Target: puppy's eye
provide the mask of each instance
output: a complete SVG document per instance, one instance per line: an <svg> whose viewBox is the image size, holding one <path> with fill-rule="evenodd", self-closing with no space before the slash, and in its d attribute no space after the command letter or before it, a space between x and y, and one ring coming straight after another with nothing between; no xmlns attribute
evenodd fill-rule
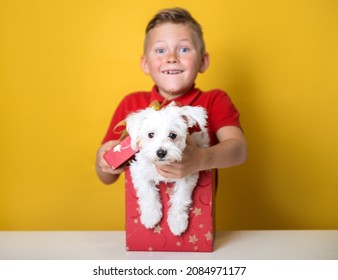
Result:
<svg viewBox="0 0 338 280"><path fill-rule="evenodd" d="M154 133L153 132L149 132L151 133L148 133L148 138L153 138L154 137Z"/></svg>
<svg viewBox="0 0 338 280"><path fill-rule="evenodd" d="M178 135L174 133L170 133L169 135L169 139L170 137L173 141L177 136Z"/></svg>

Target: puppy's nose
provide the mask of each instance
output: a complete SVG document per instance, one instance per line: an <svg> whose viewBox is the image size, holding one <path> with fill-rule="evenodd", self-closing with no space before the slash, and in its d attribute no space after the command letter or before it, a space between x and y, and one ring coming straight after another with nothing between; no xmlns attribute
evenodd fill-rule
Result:
<svg viewBox="0 0 338 280"><path fill-rule="evenodd" d="M163 159L166 155L167 153L168 152L162 149L160 149L156 151L156 155L161 159Z"/></svg>

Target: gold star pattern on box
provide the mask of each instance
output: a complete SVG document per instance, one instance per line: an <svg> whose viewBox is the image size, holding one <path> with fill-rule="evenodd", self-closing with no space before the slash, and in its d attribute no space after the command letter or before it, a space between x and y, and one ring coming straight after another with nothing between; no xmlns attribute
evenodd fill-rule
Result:
<svg viewBox="0 0 338 280"><path fill-rule="evenodd" d="M189 237L189 241L188 242L193 244L197 244L196 243L198 240L195 234L190 236Z"/></svg>
<svg viewBox="0 0 338 280"><path fill-rule="evenodd" d="M209 230L207 233L208 234L203 235L205 236L207 241L211 241L213 238L213 236Z"/></svg>
<svg viewBox="0 0 338 280"><path fill-rule="evenodd" d="M194 213L195 217L202 215L202 209L200 208L195 207L193 210L193 215Z"/></svg>
<svg viewBox="0 0 338 280"><path fill-rule="evenodd" d="M173 193L173 188L171 187L166 187L165 193L169 196L171 196Z"/></svg>
<svg viewBox="0 0 338 280"><path fill-rule="evenodd" d="M156 233L161 234L162 228L160 225L156 225L154 228L154 231L152 232Z"/></svg>

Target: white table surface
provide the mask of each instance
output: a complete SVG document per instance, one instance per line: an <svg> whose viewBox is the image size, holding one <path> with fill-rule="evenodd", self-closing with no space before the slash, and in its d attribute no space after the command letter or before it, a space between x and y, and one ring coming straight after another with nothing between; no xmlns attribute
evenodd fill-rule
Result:
<svg viewBox="0 0 338 280"><path fill-rule="evenodd" d="M140 260L155 259L159 260L174 259L185 259L208 260L220 259L239 260L299 260L338 260L338 230L279 230L273 231L268 230L264 231L225 231L216 233L214 253L150 252L129 252L125 250L125 231L0 231L0 260L38 260L42 259L51 260L109 260L113 259L128 260Z"/></svg>

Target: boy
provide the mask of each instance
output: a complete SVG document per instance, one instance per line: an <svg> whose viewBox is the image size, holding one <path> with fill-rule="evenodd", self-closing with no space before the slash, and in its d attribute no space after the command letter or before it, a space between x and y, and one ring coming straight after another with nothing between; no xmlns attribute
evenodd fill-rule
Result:
<svg viewBox="0 0 338 280"><path fill-rule="evenodd" d="M103 158L104 153L119 143L119 135L113 132L113 128L130 113L148 107L152 101L174 100L183 105L200 106L204 107L208 113L208 127L211 147L205 148L198 148L189 136L182 161L156 167L158 173L166 178L181 178L198 171L216 168L225 168L241 164L247 159L247 144L239 124L239 114L226 93L220 90L214 90L203 92L196 88L194 83L198 73L204 73L209 65L209 56L205 49L202 30L200 26L187 10L179 8L161 10L147 25L144 46L144 53L141 59L141 67L145 74L150 75L155 84L151 92L137 92L126 96L119 105L114 115L107 133L97 153L96 170L98 177L106 184L111 184L116 181L120 173L124 171L125 165L115 170L111 169Z"/></svg>

